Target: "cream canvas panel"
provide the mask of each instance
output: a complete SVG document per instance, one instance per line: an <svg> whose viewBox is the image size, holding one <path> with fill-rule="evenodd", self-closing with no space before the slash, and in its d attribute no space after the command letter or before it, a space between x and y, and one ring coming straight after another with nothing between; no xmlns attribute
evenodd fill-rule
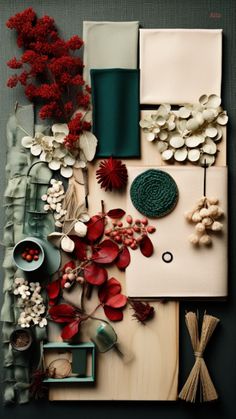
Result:
<svg viewBox="0 0 236 419"><path fill-rule="evenodd" d="M172 104L195 103L202 94L216 94L221 96L222 58L222 29L140 29L140 69L141 75L140 98L141 104L155 104L168 103Z"/></svg>
<svg viewBox="0 0 236 419"><path fill-rule="evenodd" d="M188 222L184 217L184 213L192 209L203 194L203 180L204 170L199 167L163 166L159 168L168 173L174 178L179 190L179 198L176 208L168 215L159 219L153 219L151 224L155 226L157 231L152 236L155 252L151 258L140 258L136 251L133 255L133 263L126 269L126 283L128 296L133 297L213 297L218 298L227 296L227 167L211 167L207 169L206 196L219 198L219 202L226 214L222 221L224 225L223 233L212 234L214 244L210 247L205 246L195 247L189 242L188 238L194 231L194 224ZM129 188L136 176L144 171L144 167L129 167ZM134 209L129 194L127 194L127 211L140 218L140 213ZM171 252L174 260L170 263L165 263L162 259L162 254L167 251Z"/></svg>
<svg viewBox="0 0 236 419"><path fill-rule="evenodd" d="M128 22L84 21L83 26L84 54L84 79L90 86L90 70L93 69L118 68L135 69L137 68L138 52L138 34L139 22L135 21Z"/></svg>

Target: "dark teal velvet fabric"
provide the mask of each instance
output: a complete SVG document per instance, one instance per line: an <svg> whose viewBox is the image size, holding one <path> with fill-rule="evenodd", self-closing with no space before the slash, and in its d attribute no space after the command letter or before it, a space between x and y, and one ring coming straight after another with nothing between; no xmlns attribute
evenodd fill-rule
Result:
<svg viewBox="0 0 236 419"><path fill-rule="evenodd" d="M96 157L110 157L110 156L122 158L136 158L140 157L139 104L139 70L127 69L92 69L91 74L92 100L93 108L93 131L98 140L98 145Z"/></svg>

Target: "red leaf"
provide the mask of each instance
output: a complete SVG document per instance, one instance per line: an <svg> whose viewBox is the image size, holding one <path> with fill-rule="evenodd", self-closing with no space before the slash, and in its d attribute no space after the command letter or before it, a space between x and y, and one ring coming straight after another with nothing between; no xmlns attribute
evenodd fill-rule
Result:
<svg viewBox="0 0 236 419"><path fill-rule="evenodd" d="M127 302L127 297L122 294L118 294L113 296L106 301L106 305L110 307L116 308L120 308L125 306Z"/></svg>
<svg viewBox="0 0 236 419"><path fill-rule="evenodd" d="M76 309L73 307L67 304L59 304L59 305L52 307L49 309L49 313L52 320L58 323L71 323L71 322L74 318L76 314Z"/></svg>
<svg viewBox="0 0 236 419"><path fill-rule="evenodd" d="M69 237L74 241L75 245L75 246L74 252L77 260L83 261L87 259L87 247L85 242L80 238L77 236L73 235Z"/></svg>
<svg viewBox="0 0 236 419"><path fill-rule="evenodd" d="M125 211L119 208L117 209L113 209L109 211L108 211L106 215L113 219L118 219L122 218L125 214Z"/></svg>
<svg viewBox="0 0 236 419"><path fill-rule="evenodd" d="M125 245L120 251L116 260L116 265L119 269L123 270L127 268L127 267L130 263L130 254L129 250Z"/></svg>
<svg viewBox="0 0 236 419"><path fill-rule="evenodd" d="M69 340L75 335L78 333L81 320L82 319L78 319L74 321L65 326L62 331L61 336L63 340Z"/></svg>
<svg viewBox="0 0 236 419"><path fill-rule="evenodd" d="M144 235L140 243L140 249L142 254L146 257L150 257L153 253L153 245L150 239L147 235Z"/></svg>
<svg viewBox="0 0 236 419"><path fill-rule="evenodd" d="M60 292L60 279L58 279L54 281L47 285L47 287L46 287L49 298L49 299L53 299L57 298Z"/></svg>
<svg viewBox="0 0 236 419"><path fill-rule="evenodd" d="M121 285L119 281L112 277L102 286L100 288L98 292L98 296L100 301L104 303L108 300L107 299L111 297L120 293L121 289Z"/></svg>
<svg viewBox="0 0 236 419"><path fill-rule="evenodd" d="M107 279L107 272L104 268L99 266L92 262L84 268L84 277L87 282L93 285L100 285L104 283Z"/></svg>
<svg viewBox="0 0 236 419"><path fill-rule="evenodd" d="M121 321L123 318L123 312L121 310L113 308L108 306L104 306L104 310L105 314L109 320L114 321Z"/></svg>
<svg viewBox="0 0 236 419"><path fill-rule="evenodd" d="M113 262L117 257L119 253L119 248L117 244L112 241L108 239L105 239L104 241L99 244L93 254L92 258L96 263L103 264L108 264Z"/></svg>
<svg viewBox="0 0 236 419"><path fill-rule="evenodd" d="M90 242L94 242L98 240L102 236L104 232L104 228L105 224L104 222L104 218L99 215L95 215L88 221L87 226L88 227L86 237Z"/></svg>

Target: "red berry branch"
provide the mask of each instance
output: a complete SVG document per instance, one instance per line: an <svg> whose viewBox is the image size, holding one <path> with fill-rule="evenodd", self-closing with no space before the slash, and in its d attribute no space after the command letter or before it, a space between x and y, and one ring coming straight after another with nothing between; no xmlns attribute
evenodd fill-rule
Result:
<svg viewBox="0 0 236 419"><path fill-rule="evenodd" d="M49 311L52 320L63 323L63 319L67 318L69 313L68 324L61 334L63 338L74 335L78 332L80 323L91 317L96 310L102 306L105 314L110 321L120 321L123 317L122 311L127 302L127 297L121 294L121 285L119 281L114 278L108 279L108 267L115 264L120 270L125 270L130 262L130 257L129 246L133 251L139 247L142 254L147 257L151 256L153 252L153 246L148 234L154 233L155 229L153 226L149 226L148 219L134 220L130 215L126 216L126 222L125 226L121 220L125 215L125 211L121 209L113 209L107 212L104 211L104 205L102 202L102 212L91 217L87 224L87 234L83 239L76 236L69 236L75 242L74 258L63 267L59 278L48 285L47 290L51 308ZM63 289L71 289L75 284L79 284L83 289L88 286L98 286L98 297L100 301L99 305L88 315L82 308L82 312L77 309L66 308L64 313L63 304L58 304L62 295ZM152 315L154 309L144 303L132 306L136 313L135 317L143 323ZM83 299L85 294L83 291L82 296L81 306L84 307L84 303Z"/></svg>

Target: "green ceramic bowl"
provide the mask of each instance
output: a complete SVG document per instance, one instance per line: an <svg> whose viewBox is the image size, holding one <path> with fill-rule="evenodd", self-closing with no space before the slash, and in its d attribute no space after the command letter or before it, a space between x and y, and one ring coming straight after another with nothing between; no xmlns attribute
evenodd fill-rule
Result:
<svg viewBox="0 0 236 419"><path fill-rule="evenodd" d="M40 242L36 238L30 237L25 239L24 239L17 243L14 248L13 251L13 259L17 267L22 270L26 272L31 272L36 270L40 268L42 265L44 261L45 255L44 250ZM28 248L32 248L39 250L39 258L37 261L33 260L29 262L22 258L22 254L28 246Z"/></svg>

